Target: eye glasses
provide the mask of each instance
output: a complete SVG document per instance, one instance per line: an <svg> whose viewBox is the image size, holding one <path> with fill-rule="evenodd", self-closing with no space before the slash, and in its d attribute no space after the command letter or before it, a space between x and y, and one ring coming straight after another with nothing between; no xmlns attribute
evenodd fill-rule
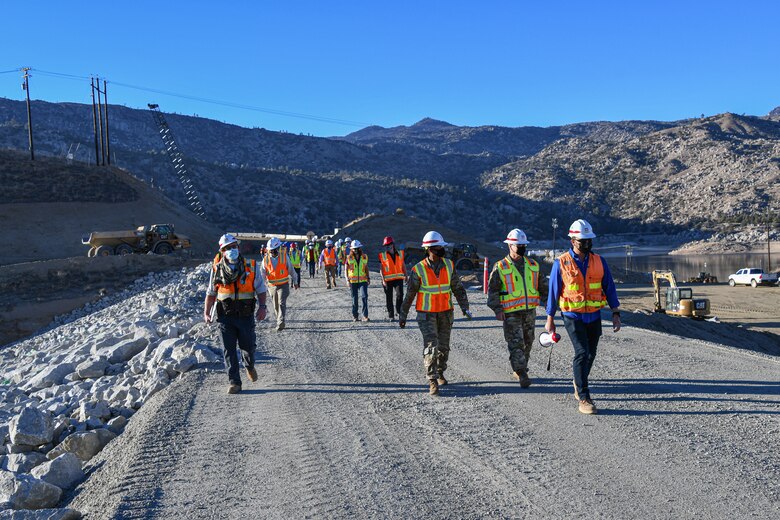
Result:
<svg viewBox="0 0 780 520"><path fill-rule="evenodd" d="M232 249L238 249L238 244L231 244L226 246L222 249L225 251Z"/></svg>

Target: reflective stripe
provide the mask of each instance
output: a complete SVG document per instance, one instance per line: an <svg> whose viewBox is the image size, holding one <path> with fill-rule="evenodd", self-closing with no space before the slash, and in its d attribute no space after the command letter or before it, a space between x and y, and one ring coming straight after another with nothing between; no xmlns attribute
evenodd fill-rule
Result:
<svg viewBox="0 0 780 520"><path fill-rule="evenodd" d="M289 273L287 267L286 256L284 257L280 254L277 258L276 266L274 268L272 261L271 256L269 253L265 258L266 279L270 285L277 286L283 285L289 282Z"/></svg>
<svg viewBox="0 0 780 520"><path fill-rule="evenodd" d="M335 250L331 249L329 254L327 247L323 252L323 262L325 266L336 266L336 254Z"/></svg>
<svg viewBox="0 0 780 520"><path fill-rule="evenodd" d="M416 310L419 312L442 312L452 310L451 295L451 283L453 268L452 262L448 259L443 259L444 265L437 276L426 260L424 260L415 265L414 269L420 279L421 283L417 296L416 303Z"/></svg>
<svg viewBox="0 0 780 520"><path fill-rule="evenodd" d="M229 299L246 300L255 298L254 283L255 279L256 263L254 260L247 260L245 267L245 274L232 284L228 285L216 284L217 290L217 300L225 300ZM214 268L216 271L216 264Z"/></svg>
<svg viewBox="0 0 780 520"><path fill-rule="evenodd" d="M588 268L585 275L581 272L571 255L568 251L559 258L560 268L563 284L563 290L559 298L558 305L562 312L590 313L599 310L607 305L606 297L602 288L602 281L604 274L603 264L600 256L593 253L588 257ZM584 290L580 287L587 288Z"/></svg>
<svg viewBox="0 0 780 520"><path fill-rule="evenodd" d="M384 281L390 281L402 279L404 278L403 265L404 267L404 252L402 249L401 251L397 251L395 261L388 252L383 252L379 254L379 256L381 271Z"/></svg>
<svg viewBox="0 0 780 520"><path fill-rule="evenodd" d="M509 312L532 309L540 305L540 295L538 289L539 264L534 260L524 257L525 268L523 277L509 256L496 263L496 268L499 272L502 285L499 297L504 312Z"/></svg>
<svg viewBox="0 0 780 520"><path fill-rule="evenodd" d="M290 254L290 258L293 268L300 268L301 266L301 256L300 252L296 250L297 251L292 251Z"/></svg>
<svg viewBox="0 0 780 520"><path fill-rule="evenodd" d="M347 276L349 283L360 283L368 281L368 259L366 254L361 255L360 259L356 260L354 255L350 255L347 259Z"/></svg>

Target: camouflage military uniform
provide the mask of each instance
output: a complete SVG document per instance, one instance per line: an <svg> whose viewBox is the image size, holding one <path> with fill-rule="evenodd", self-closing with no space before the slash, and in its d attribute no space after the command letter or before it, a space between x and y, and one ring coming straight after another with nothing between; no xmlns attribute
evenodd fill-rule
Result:
<svg viewBox="0 0 780 520"><path fill-rule="evenodd" d="M526 310L519 310L505 314L503 324L504 336L508 346L510 363L513 372L518 373L527 372L528 363L530 359L530 355L535 337L535 328L536 308ZM495 264L489 278L487 306L497 313L502 311L500 296L502 289L501 276ZM524 260L519 262L513 262L521 275L524 276L525 264ZM546 289L542 292L542 286L544 278L540 276L539 294L546 294Z"/></svg>
<svg viewBox="0 0 780 520"><path fill-rule="evenodd" d="M417 312L417 322L423 337L424 349L423 348L424 364L427 378L432 381L442 377L447 367L450 350L450 336L454 318L453 310L442 312ZM415 300L421 284L420 278L413 268L410 273L406 296L399 314L399 321L406 321L408 313ZM464 313L469 308L467 294L456 271L453 269L450 285L452 292ZM444 266L443 262L439 261L431 265L437 275Z"/></svg>

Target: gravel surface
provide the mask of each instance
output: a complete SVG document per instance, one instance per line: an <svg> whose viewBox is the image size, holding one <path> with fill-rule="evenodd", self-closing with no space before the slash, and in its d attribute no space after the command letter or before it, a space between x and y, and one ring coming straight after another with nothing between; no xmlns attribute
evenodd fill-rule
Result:
<svg viewBox="0 0 780 520"><path fill-rule="evenodd" d="M289 299L287 329L276 334L269 320L258 325L258 383L245 382L240 395L226 395L227 379L223 369L191 371L151 398L131 420L126 431L90 462L91 477L72 494L68 506L82 511L87 518L484 518L780 518L780 359L776 356L629 326L615 334L605 328L590 385L600 415L579 415L571 386L571 345L566 336L552 354L552 370L546 373L547 352L536 346L529 366L535 385L523 391L512 378L500 323L493 319L482 294L469 291L475 320L456 319L447 385L438 397L429 397L423 371L421 334L412 320L405 331L385 320L382 286L369 287L371 323L352 323L348 289L324 290L324 280L308 281ZM210 328L211 340L218 343L216 327ZM539 314L537 333L544 323Z"/></svg>

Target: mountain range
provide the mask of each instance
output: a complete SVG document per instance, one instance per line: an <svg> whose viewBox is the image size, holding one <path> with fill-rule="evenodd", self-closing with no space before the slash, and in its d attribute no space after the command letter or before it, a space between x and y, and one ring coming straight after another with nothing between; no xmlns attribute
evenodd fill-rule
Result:
<svg viewBox="0 0 780 520"><path fill-rule="evenodd" d="M209 220L219 228L299 233L311 229L323 234L362 214L404 212L494 241L511 229L520 226L539 241L548 237L551 217L562 222L586 217L600 232L651 231L672 233L691 229L714 230L726 223L752 221L769 209L776 213L780 192L780 108L763 117L726 114L672 122L647 121L591 122L551 127L458 126L426 118L411 126L388 128L371 126L345 136L325 138L241 127L194 116L165 113ZM149 111L110 105L111 161L181 204L187 200L163 146L156 123ZM94 161L91 105L32 101L36 154L64 157L70 152L74 161ZM0 148L27 149L26 104L0 97Z"/></svg>

